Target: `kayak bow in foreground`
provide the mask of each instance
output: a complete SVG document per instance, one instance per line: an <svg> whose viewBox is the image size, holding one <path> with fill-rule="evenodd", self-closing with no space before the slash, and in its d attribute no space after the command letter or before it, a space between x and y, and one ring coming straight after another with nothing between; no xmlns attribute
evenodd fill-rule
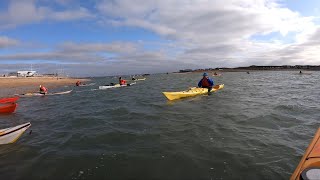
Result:
<svg viewBox="0 0 320 180"><path fill-rule="evenodd" d="M31 124L29 121L28 123L22 124L17 126L4 129L1 129L0 132L0 144L5 144L14 143L31 125Z"/></svg>
<svg viewBox="0 0 320 180"><path fill-rule="evenodd" d="M320 139L320 129L319 127L314 137L310 143L301 160L291 177L290 180L311 180L320 179Z"/></svg>
<svg viewBox="0 0 320 180"><path fill-rule="evenodd" d="M2 98L0 99L0 103L12 103L16 102L19 98L19 96L14 96L16 97Z"/></svg>
<svg viewBox="0 0 320 180"><path fill-rule="evenodd" d="M6 104L0 104L0 114L4 114L13 113L15 110L17 106L17 104L15 103L8 103Z"/></svg>

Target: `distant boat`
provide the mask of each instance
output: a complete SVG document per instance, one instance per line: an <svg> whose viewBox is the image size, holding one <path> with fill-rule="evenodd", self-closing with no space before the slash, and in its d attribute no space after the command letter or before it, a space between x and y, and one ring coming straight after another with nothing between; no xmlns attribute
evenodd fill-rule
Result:
<svg viewBox="0 0 320 180"><path fill-rule="evenodd" d="M313 73L308 73L300 71L299 73L294 73L297 75L311 75Z"/></svg>

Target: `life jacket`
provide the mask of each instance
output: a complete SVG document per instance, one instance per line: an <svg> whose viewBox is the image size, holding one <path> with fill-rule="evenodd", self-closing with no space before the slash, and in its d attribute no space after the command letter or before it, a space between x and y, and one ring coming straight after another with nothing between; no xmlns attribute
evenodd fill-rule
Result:
<svg viewBox="0 0 320 180"><path fill-rule="evenodd" d="M43 85L40 89L41 92L47 92L48 91L47 88L46 89Z"/></svg>
<svg viewBox="0 0 320 180"><path fill-rule="evenodd" d="M126 80L122 80L124 79L120 80L120 85L125 85L126 84Z"/></svg>
<svg viewBox="0 0 320 180"><path fill-rule="evenodd" d="M209 84L208 79L204 78L203 78L201 82L201 86L204 87L210 87L210 82Z"/></svg>

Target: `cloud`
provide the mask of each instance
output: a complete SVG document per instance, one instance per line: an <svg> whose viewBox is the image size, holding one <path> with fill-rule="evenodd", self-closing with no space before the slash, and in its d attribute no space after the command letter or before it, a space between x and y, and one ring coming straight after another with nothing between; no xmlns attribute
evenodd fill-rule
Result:
<svg viewBox="0 0 320 180"><path fill-rule="evenodd" d="M47 18L59 21L67 21L81 19L90 18L94 18L95 16L91 14L90 13L87 9L81 7L78 9L65 11L57 12L52 11L48 13L48 14Z"/></svg>
<svg viewBox="0 0 320 180"><path fill-rule="evenodd" d="M200 65L213 64L211 65L227 64L232 66L247 64L261 60L260 64L269 63L278 58L279 52L284 52L286 42L279 39L278 42L261 43L252 41L251 37L255 35L265 35L276 32L285 37L291 32L295 34L293 41L296 46L307 41L310 36L314 33L317 27L314 23L314 17L303 17L298 13L287 8L278 1L274 0L230 0L226 1L212 0L213 1L202 0L186 1L182 0L170 1L172 0L152 1L146 2L142 0L135 1L135 3L129 0L119 0L115 1L102 1L97 7L104 16L108 17L106 23L116 26L127 26L144 28L156 33L165 38L174 41L186 51L180 53L177 60ZM223 63L220 59L224 59L228 62ZM271 59L266 61L265 56Z"/></svg>
<svg viewBox="0 0 320 180"><path fill-rule="evenodd" d="M89 52L87 53L94 52L99 52L104 53L102 52L109 53L132 53L136 51L139 47L136 45L132 43L124 42L102 43L80 43L66 42L59 46L60 50L64 52Z"/></svg>
<svg viewBox="0 0 320 180"><path fill-rule="evenodd" d="M19 43L20 42L14 39L9 38L5 36L0 36L0 49L3 48L14 46L18 45Z"/></svg>
<svg viewBox="0 0 320 180"><path fill-rule="evenodd" d="M82 7L77 8L73 9L67 9L58 11L53 9L49 7L37 5L35 0L13 0L9 2L9 3L6 11L0 13L0 29L14 28L14 27L25 24L37 23L48 20L61 21L80 20L95 17L88 10Z"/></svg>
<svg viewBox="0 0 320 180"><path fill-rule="evenodd" d="M133 53L139 51L139 46L131 43L125 42L100 43L81 43L65 42L53 49L45 52L37 52L19 53L0 55L0 61L7 61L11 60L18 61L45 61L68 62L73 62L77 63L82 62L87 62L94 63L104 61L111 59L116 56L122 56ZM1 38L0 40L0 46L1 44Z"/></svg>

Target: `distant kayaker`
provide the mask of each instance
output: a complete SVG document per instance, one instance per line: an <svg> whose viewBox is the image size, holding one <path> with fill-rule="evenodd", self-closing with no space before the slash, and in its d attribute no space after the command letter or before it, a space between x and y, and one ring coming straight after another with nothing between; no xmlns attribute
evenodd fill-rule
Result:
<svg viewBox="0 0 320 180"><path fill-rule="evenodd" d="M199 81L198 85L199 86L197 87L208 88L208 93L210 96L210 93L214 84L214 83L213 79L209 78L208 73L205 72L203 75L203 78Z"/></svg>
<svg viewBox="0 0 320 180"><path fill-rule="evenodd" d="M250 72L247 72L247 74L250 74Z"/></svg>
<svg viewBox="0 0 320 180"><path fill-rule="evenodd" d="M214 74L215 76L218 75L215 71Z"/></svg>
<svg viewBox="0 0 320 180"><path fill-rule="evenodd" d="M38 87L40 87L39 92L40 90L40 94L47 94L48 93L48 89L45 87L41 85Z"/></svg>
<svg viewBox="0 0 320 180"><path fill-rule="evenodd" d="M302 71L298 72L301 74L302 74Z"/></svg>
<svg viewBox="0 0 320 180"><path fill-rule="evenodd" d="M126 80L125 80L120 77L119 78L119 84L122 85L126 85Z"/></svg>
<svg viewBox="0 0 320 180"><path fill-rule="evenodd" d="M80 86L81 84L80 80L79 82L78 80L76 83L76 86Z"/></svg>

